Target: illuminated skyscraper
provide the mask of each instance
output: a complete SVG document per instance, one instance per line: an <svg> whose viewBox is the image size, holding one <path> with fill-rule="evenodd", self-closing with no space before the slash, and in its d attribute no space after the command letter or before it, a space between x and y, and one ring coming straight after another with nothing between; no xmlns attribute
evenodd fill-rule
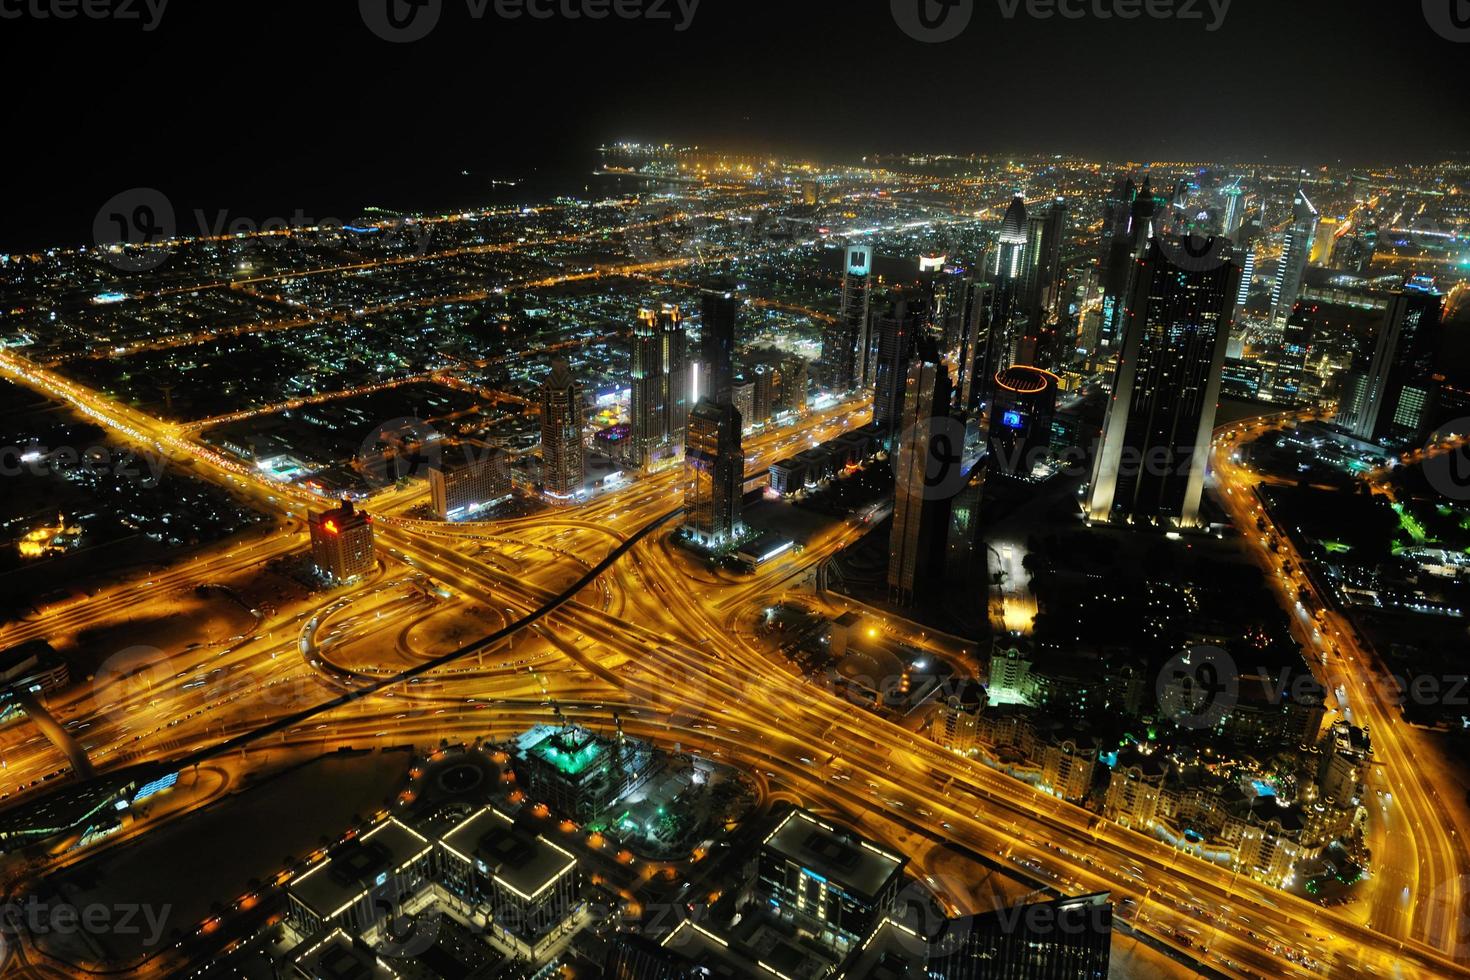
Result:
<svg viewBox="0 0 1470 980"><path fill-rule="evenodd" d="M1236 242L1237 232L1244 223L1246 198L1244 189L1240 186L1239 177L1234 182L1222 189L1224 207L1220 231L1225 236Z"/></svg>
<svg viewBox="0 0 1470 980"><path fill-rule="evenodd" d="M512 496L512 484L509 455L502 449L477 443L463 443L443 448L440 458L430 462L428 474L432 506L440 520L452 521L466 519L487 507Z"/></svg>
<svg viewBox="0 0 1470 980"><path fill-rule="evenodd" d="M1023 199L1017 194L1007 209L989 268L991 290L986 343L976 348L977 358L971 383L971 396L977 405L989 399L993 373L1011 362L1018 337L1017 318L1022 309L1026 268L1027 216Z"/></svg>
<svg viewBox="0 0 1470 980"><path fill-rule="evenodd" d="M339 508L310 514L308 523L314 562L322 573L335 582L346 582L372 572L376 567L372 519L366 512L356 510L350 500L344 500Z"/></svg>
<svg viewBox="0 0 1470 980"><path fill-rule="evenodd" d="M1315 395L1315 386L1308 373L1308 362L1320 318L1320 309L1317 305L1303 301L1297 303L1284 328L1276 359L1275 367L1271 374L1271 399L1275 404L1298 405L1308 403Z"/></svg>
<svg viewBox="0 0 1470 980"><path fill-rule="evenodd" d="M634 456L643 468L676 453L682 441L687 411L686 397L689 378L685 348L685 333L677 307L666 305L659 311L641 310L634 330L632 348L631 436L634 441Z"/></svg>
<svg viewBox="0 0 1470 980"><path fill-rule="evenodd" d="M1125 301L1134 271L1136 256L1151 235L1155 204L1151 194L1149 178L1145 178L1141 189L1129 199L1126 207L1119 207L1115 214L1115 223L1108 241L1107 257L1102 276L1103 292L1100 322L1098 328L1097 345L1100 350L1111 351L1118 346L1124 317ZM1131 194L1133 185L1130 180L1124 190Z"/></svg>
<svg viewBox="0 0 1470 980"><path fill-rule="evenodd" d="M1443 296L1428 289L1406 289L1393 292L1369 362L1348 376L1337 422L1362 440L1401 444L1421 438L1429 424L1437 382L1435 368L1440 349Z"/></svg>
<svg viewBox="0 0 1470 980"><path fill-rule="evenodd" d="M744 458L741 445L742 418L733 405L702 400L690 415L685 444L684 526L695 539L706 546L715 547L728 543L739 536L741 529L741 511L744 480Z"/></svg>
<svg viewBox="0 0 1470 980"><path fill-rule="evenodd" d="M950 504L947 494L935 491L951 468L961 465L962 446L953 443L957 426L948 416L952 390L947 368L941 363L932 344L922 344L907 374L902 421L893 454L895 469L895 503L891 535L888 583L891 597L900 604L912 605L917 597L932 589L944 571Z"/></svg>
<svg viewBox="0 0 1470 980"><path fill-rule="evenodd" d="M702 300L700 355L697 365L697 387L688 394L692 403L706 397L716 402L729 402L736 336L736 329L739 301L732 287L705 290Z"/></svg>
<svg viewBox="0 0 1470 980"><path fill-rule="evenodd" d="M831 391L840 392L851 390L868 379L869 322L871 283L871 250L866 246L851 246L846 249L840 308L835 321L826 326L823 334L822 357L825 384Z"/></svg>
<svg viewBox="0 0 1470 980"><path fill-rule="evenodd" d="M999 373L995 385L995 395L990 412L988 442L990 465L997 473L1024 479L1030 477L1036 464L1043 461L1051 441L1051 429L1058 389L1059 378L1050 372L1032 366L1014 365Z"/></svg>
<svg viewBox="0 0 1470 980"><path fill-rule="evenodd" d="M1003 338L1002 332L992 329L995 287L987 282L969 284L965 323L958 352L958 367L959 409L966 417L973 417L979 410L979 405L987 396L989 386L982 374L988 366L999 361L999 346Z"/></svg>
<svg viewBox="0 0 1470 980"><path fill-rule="evenodd" d="M873 318L875 354L874 359L873 424L882 428L886 435L886 444L890 446L903 411L904 387L918 332L921 326L917 317L910 311L907 300L900 294L894 294L887 311Z"/></svg>
<svg viewBox="0 0 1470 980"><path fill-rule="evenodd" d="M1271 317L1273 328L1282 329L1300 294L1308 262L1313 250L1319 216L1316 208L1307 197L1303 188L1298 187L1293 204L1293 221L1286 234L1271 294Z"/></svg>
<svg viewBox="0 0 1470 980"><path fill-rule="evenodd" d="M567 360L556 359L541 389L541 436L542 482L547 494L559 498L570 498L582 489L584 480L583 428L584 420L581 390L572 375Z"/></svg>
<svg viewBox="0 0 1470 980"><path fill-rule="evenodd" d="M1246 247L1243 254L1241 275L1236 297L1236 309L1242 309L1246 306L1254 279L1256 264L1256 257L1254 249L1250 247Z"/></svg>
<svg viewBox="0 0 1470 980"><path fill-rule="evenodd" d="M1176 266L1156 239L1150 240L1132 280L1118 364L1091 483L1088 511L1094 521L1118 520L1196 527L1239 273L1233 261L1214 262L1218 241L1185 238L1172 242L1169 253L1212 258L1197 270Z"/></svg>

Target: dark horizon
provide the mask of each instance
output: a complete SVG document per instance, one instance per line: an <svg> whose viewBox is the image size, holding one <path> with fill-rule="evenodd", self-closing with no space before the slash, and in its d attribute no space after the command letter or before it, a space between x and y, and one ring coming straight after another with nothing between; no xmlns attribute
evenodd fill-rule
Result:
<svg viewBox="0 0 1470 980"><path fill-rule="evenodd" d="M282 2L166 6L153 30L138 21L11 19L5 29L31 63L67 65L66 85L38 87L12 68L12 156L0 252L87 243L98 207L129 187L157 187L185 214L197 208L249 215L332 214L370 205L435 210L472 204L462 188L442 186L464 168L513 177L613 141L669 142L842 161L873 154L1073 155L1108 160L1231 160L1299 165L1380 165L1438 161L1470 151L1462 45L1438 34L1414 5L1388 12L1365 0L1351 3L1232 1L1215 31L1208 3L1182 0L1173 8L1202 12L1202 20L1033 19L1023 5L977 0L968 28L953 41L926 44L905 34L889 5L816 0L767 17L731 0L702 0L683 31L673 2L667 20L551 20L474 18L464 0L445 0L437 26L423 41L390 44L369 30L356 3L301 10Z"/></svg>

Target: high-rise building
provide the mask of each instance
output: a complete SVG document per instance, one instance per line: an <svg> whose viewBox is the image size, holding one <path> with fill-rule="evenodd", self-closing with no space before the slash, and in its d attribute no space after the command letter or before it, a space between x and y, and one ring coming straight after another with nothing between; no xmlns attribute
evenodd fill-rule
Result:
<svg viewBox="0 0 1470 980"><path fill-rule="evenodd" d="M944 494L934 492L935 480L941 479L947 467L959 466L963 445L952 445L956 426L948 416L952 393L948 372L931 345L922 344L907 374L901 426L893 453L895 468L895 503L890 543L888 583L891 596L900 604L911 605L943 575L950 502Z"/></svg>
<svg viewBox="0 0 1470 980"><path fill-rule="evenodd" d="M880 427L885 434L885 443L890 446L902 413L904 388L920 325L917 317L910 311L906 297L895 293L886 312L873 318L875 355L874 359L873 424Z"/></svg>
<svg viewBox="0 0 1470 980"><path fill-rule="evenodd" d="M995 300L995 287L987 282L970 284L965 323L958 354L958 371L959 409L966 417L973 417L979 410L980 405L988 396L989 385L984 373L1000 360L999 348L1003 338L1003 331L993 330L992 317Z"/></svg>
<svg viewBox="0 0 1470 980"><path fill-rule="evenodd" d="M851 390L867 377L866 357L869 344L869 325L872 252L868 246L857 245L846 248L844 272L839 311L835 319L824 328L822 345L823 383L836 393Z"/></svg>
<svg viewBox="0 0 1470 980"><path fill-rule="evenodd" d="M1393 292L1370 361L1350 375L1336 421L1361 440L1402 444L1422 438L1431 421L1436 386L1436 361L1440 352L1443 297L1435 291L1409 288Z"/></svg>
<svg viewBox="0 0 1470 980"><path fill-rule="evenodd" d="M1107 261L1102 271L1103 293L1097 343L1099 351L1110 352L1119 344L1125 313L1126 298L1135 269L1136 257L1151 236L1155 205L1151 192L1149 179L1145 178L1141 189L1129 200L1126 208L1119 208L1108 243Z"/></svg>
<svg viewBox="0 0 1470 980"><path fill-rule="evenodd" d="M1093 521L1120 520L1190 527L1197 526L1209 449L1240 269L1232 261L1200 263L1204 268L1187 269L1174 264L1168 253L1211 257L1224 243L1183 237L1164 250L1157 239L1150 240L1133 279L1127 301L1121 351L1091 484L1088 510Z"/></svg>
<svg viewBox="0 0 1470 980"><path fill-rule="evenodd" d="M930 955L925 975L950 980L978 980L1001 977L1029 980L1106 980L1109 970L1113 910L1107 892L1002 909L953 921Z"/></svg>
<svg viewBox="0 0 1470 980"><path fill-rule="evenodd" d="M983 496L989 462L982 456L975 461L965 476L963 485L952 501L950 510L945 561L945 574L950 583L966 591L985 580L984 543L980 532L981 528Z"/></svg>
<svg viewBox="0 0 1470 980"><path fill-rule="evenodd" d="M444 521L463 520L492 505L511 497L512 491L509 454L502 449L475 443L463 443L444 448L439 458L430 463L429 480L432 505L437 516Z"/></svg>
<svg viewBox="0 0 1470 980"><path fill-rule="evenodd" d="M1238 179L1221 190L1224 201L1224 209L1220 228L1221 234L1235 242L1237 233L1245 221L1246 199L1245 192Z"/></svg>
<svg viewBox="0 0 1470 980"><path fill-rule="evenodd" d="M339 508L310 514L308 522L313 558L317 567L322 573L335 582L346 582L372 572L376 566L372 518L364 511L356 510L351 500L344 500Z"/></svg>
<svg viewBox="0 0 1470 980"><path fill-rule="evenodd" d="M877 925L894 910L907 860L800 809L785 817L759 846L756 892L775 915L794 924L824 946L843 955L870 935Z"/></svg>
<svg viewBox="0 0 1470 980"><path fill-rule="evenodd" d="M1051 443L1051 432L1059 381L1058 377L1050 372L1032 366L1014 365L998 373L995 383L996 394L990 412L988 447L991 468L1003 475L1025 479L1031 476L1036 464L1041 462Z"/></svg>
<svg viewBox="0 0 1470 980"><path fill-rule="evenodd" d="M776 398L776 389L780 382L781 375L778 369L764 363L756 364L752 371L754 385L753 416L745 419L747 428L757 424L766 422L772 414Z"/></svg>
<svg viewBox="0 0 1470 980"><path fill-rule="evenodd" d="M645 468L662 459L676 454L681 443L688 409L686 400L689 375L686 358L684 329L678 307L666 305L659 311L641 310L634 329L632 347L631 420L634 455Z"/></svg>
<svg viewBox="0 0 1470 980"><path fill-rule="evenodd" d="M741 445L742 420L739 412L731 404L717 404L704 399L690 414L685 447L684 526L695 540L708 547L717 547L731 542L741 534L741 510L744 481L744 457Z"/></svg>
<svg viewBox="0 0 1470 980"><path fill-rule="evenodd" d="M736 330L739 301L733 288L710 288L702 295L700 355L696 367L696 383L688 394L692 404L705 397L717 402L725 402L730 400L729 388L733 374L733 361L736 342Z"/></svg>
<svg viewBox="0 0 1470 980"><path fill-rule="evenodd" d="M929 302L931 322L938 333L944 350L954 350L962 343L964 332L970 316L970 305L974 280L967 268L958 264L946 263L929 281Z"/></svg>
<svg viewBox="0 0 1470 980"><path fill-rule="evenodd" d="M1307 404L1315 395L1315 386L1308 372L1308 364L1320 317L1320 306L1300 300L1285 324L1276 356L1276 364L1271 376L1271 400L1275 403L1290 405Z"/></svg>
<svg viewBox="0 0 1470 980"><path fill-rule="evenodd" d="M1293 220L1283 242L1283 247L1271 293L1271 322L1276 329L1281 329L1300 296L1308 261L1312 253L1319 217L1317 210L1305 193L1304 188L1298 187L1293 203Z"/></svg>
<svg viewBox="0 0 1470 980"><path fill-rule="evenodd" d="M581 390L571 373L568 361L556 358L552 364L552 370L541 386L541 436L542 482L546 494L558 498L571 498L582 490L585 477L583 443L584 416Z"/></svg>
<svg viewBox="0 0 1470 980"><path fill-rule="evenodd" d="M1246 306L1254 279L1256 264L1256 257L1254 249L1247 246L1244 250L1242 261L1242 271L1236 297L1236 307L1239 311Z"/></svg>
<svg viewBox="0 0 1470 980"><path fill-rule="evenodd" d="M1032 317L1033 330L1047 313L1055 312L1057 297L1061 284L1061 249L1066 230L1068 212L1066 198L1056 197L1043 212L1032 214L1028 221L1026 285L1023 307Z"/></svg>
<svg viewBox="0 0 1470 980"><path fill-rule="evenodd" d="M731 396L728 403L733 405L740 415L743 428L748 429L755 421L756 384L753 379L738 377L733 380L730 390Z"/></svg>

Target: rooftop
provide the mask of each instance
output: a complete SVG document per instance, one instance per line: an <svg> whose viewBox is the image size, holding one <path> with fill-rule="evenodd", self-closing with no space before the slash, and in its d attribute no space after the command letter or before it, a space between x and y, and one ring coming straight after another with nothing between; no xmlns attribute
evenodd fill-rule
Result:
<svg viewBox="0 0 1470 980"><path fill-rule="evenodd" d="M389 818L366 833L334 849L325 860L290 883L289 890L301 903L324 918L330 918L404 866L426 853L433 846L420 834L393 818Z"/></svg>
<svg viewBox="0 0 1470 980"><path fill-rule="evenodd" d="M902 872L906 859L895 856L860 838L841 832L804 811L797 810L789 814L766 839L765 846L824 879L837 883L847 890L869 898L876 897L887 883Z"/></svg>
<svg viewBox="0 0 1470 980"><path fill-rule="evenodd" d="M512 819L493 807L487 806L463 821L441 838L444 846L464 860L474 862L494 880L525 899L534 898L576 866L576 859L571 853L537 835L517 827Z"/></svg>

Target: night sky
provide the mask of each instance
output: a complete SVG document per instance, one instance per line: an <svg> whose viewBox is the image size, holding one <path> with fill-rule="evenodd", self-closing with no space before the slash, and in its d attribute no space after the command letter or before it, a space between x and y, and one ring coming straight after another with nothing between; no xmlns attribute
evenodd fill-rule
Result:
<svg viewBox="0 0 1470 980"><path fill-rule="evenodd" d="M111 195L138 186L160 188L182 213L197 208L246 216L354 216L363 205L445 209L475 202L459 170L509 177L580 163L598 142L628 139L815 154L837 161L876 151L1067 152L1120 159L1199 159L1374 163L1441 159L1470 149L1470 44L1447 40L1430 27L1418 0L1234 0L1217 31L1209 0L1189 0L1200 20L1032 20L1023 4L1011 20L1002 15L1012 0L976 0L967 31L949 43L923 44L899 30L888 0L701 0L687 30L675 0L667 0L668 20L473 19L466 0L446 0L436 29L418 43L390 44L368 30L356 0L173 0L151 33L134 21L3 19L6 87L5 220L0 226L0 251L86 242L99 206ZM5 12L62 0L0 0ZM113 0L142 14L144 0Z"/></svg>

